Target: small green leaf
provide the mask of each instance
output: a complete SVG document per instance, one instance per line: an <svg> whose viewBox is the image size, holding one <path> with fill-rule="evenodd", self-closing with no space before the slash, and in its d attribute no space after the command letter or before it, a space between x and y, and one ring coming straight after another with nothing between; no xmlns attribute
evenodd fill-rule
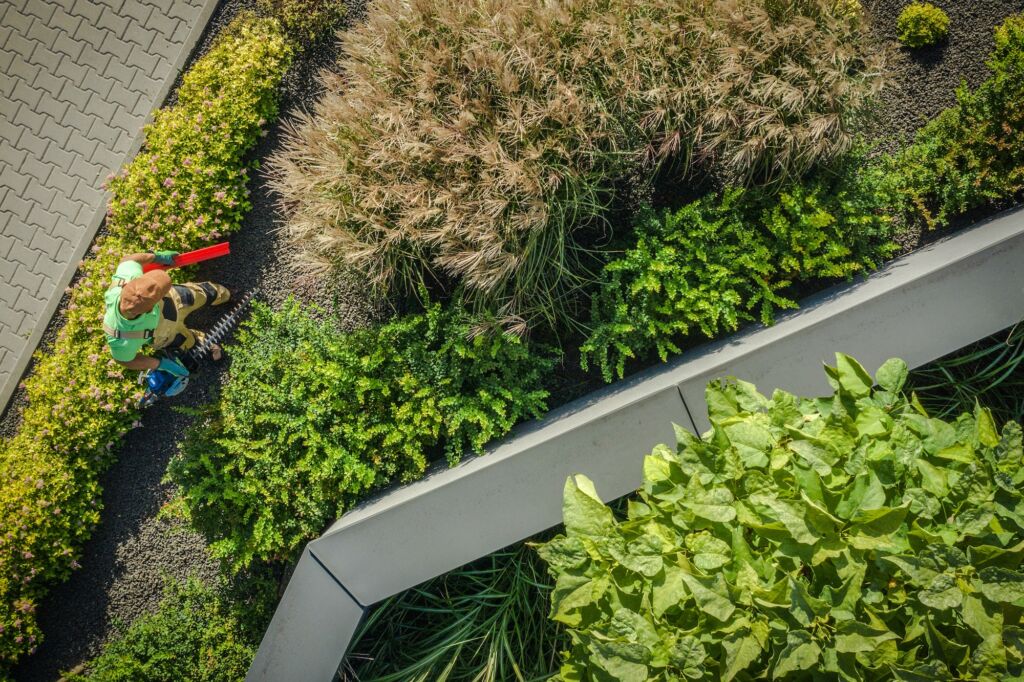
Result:
<svg viewBox="0 0 1024 682"><path fill-rule="evenodd" d="M982 445L986 447L996 447L1000 441L1000 437L990 410L981 406L976 400L975 402L975 439Z"/></svg>
<svg viewBox="0 0 1024 682"><path fill-rule="evenodd" d="M599 499L592 481L582 474L567 478L564 489L563 516L567 534L602 539L613 533L615 523L612 513Z"/></svg>

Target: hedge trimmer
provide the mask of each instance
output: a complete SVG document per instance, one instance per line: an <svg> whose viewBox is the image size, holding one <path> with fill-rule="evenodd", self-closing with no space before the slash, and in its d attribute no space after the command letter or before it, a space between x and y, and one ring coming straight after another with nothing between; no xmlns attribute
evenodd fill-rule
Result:
<svg viewBox="0 0 1024 682"><path fill-rule="evenodd" d="M139 383L145 386L145 391L138 404L139 408L147 407L160 399L178 395L187 387L190 375L198 370L211 352L213 346L225 338L227 334L237 326L242 314L252 300L252 292L247 292L239 300L233 309L220 318L209 332L205 334L203 341L186 352L168 351L161 352L165 362L170 361L187 371L183 375L161 368L146 370L139 374Z"/></svg>

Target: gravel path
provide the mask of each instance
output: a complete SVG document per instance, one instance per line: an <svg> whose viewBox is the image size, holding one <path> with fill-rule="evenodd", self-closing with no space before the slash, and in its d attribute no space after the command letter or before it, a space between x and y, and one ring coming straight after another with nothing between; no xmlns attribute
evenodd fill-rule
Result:
<svg viewBox="0 0 1024 682"><path fill-rule="evenodd" d="M172 496L173 489L160 481L190 418L172 411L172 405L199 405L208 398L211 388L224 378L223 366L195 377L185 395L175 401L157 404L145 411L143 427L127 434L117 461L102 478L104 510L101 523L84 550L81 568L63 585L55 586L38 611L46 638L37 653L15 670L15 679L26 681L53 681L64 671L95 654L114 631L115 623L129 623L158 604L164 575L179 578L194 574L209 581L216 573L216 566L207 558L203 539L174 520L156 518L159 510ZM1024 8L1024 0L932 0L951 14L951 37L947 45L912 54L895 44L895 19L906 0L868 0L879 35L894 44L895 85L887 92L878 132L895 145L922 122L955 101L955 88L963 76L974 87L988 74L983 63L992 46L992 28L1006 16ZM251 183L253 206L240 233L231 239L232 251L229 262L211 264L200 272L196 280L211 279L239 291L257 289L262 300L278 303L291 293L328 307L348 328L363 325L380 314L357 283L342 283L330 290L322 281L296 280L282 262L284 244L275 229L282 221L260 176ZM338 47L333 43L299 61L286 78L281 118L253 154L264 160L279 144L283 122L302 102L313 103L319 86L313 77L321 66L333 63ZM243 9L251 9L255 0L223 0L196 52L205 52L217 30ZM0 433L10 433L17 425L16 409L9 409L0 421ZM358 20L363 6L356 5L349 20ZM52 322L44 340L53 338L57 326Z"/></svg>
<svg viewBox="0 0 1024 682"><path fill-rule="evenodd" d="M173 496L173 487L160 481L191 418L173 411L175 405L199 406L210 397L210 389L225 378L223 365L194 376L186 393L175 400L156 404L144 412L143 427L130 432L123 441L117 460L103 476L103 519L83 551L82 566L67 582L55 586L39 608L39 621L46 638L34 656L24 659L13 675L23 682L57 680L60 673L97 654L120 623L126 625L158 605L165 577L182 578L193 575L210 582L217 574L217 565L208 558L202 537L174 518L158 518L158 512ZM250 185L253 204L240 232L230 239L233 253L224 261L212 262L201 269L194 281L214 280L236 291L257 290L257 299L276 304L291 294L330 309L345 327L362 326L379 314L359 287L342 282L329 290L322 281L296 281L283 262L284 245L277 229L282 220L260 175ZM284 120L304 102L314 102L319 87L314 74L336 59L337 46L330 40L322 49L299 58L285 79L281 117L254 151L253 158L265 159L280 143ZM205 53L217 31L242 9L252 9L253 0L225 0L217 10L195 55ZM203 328L223 311L212 314L192 316L196 327ZM16 427L15 409L2 420L5 433ZM52 339L57 327L52 323L47 336Z"/></svg>

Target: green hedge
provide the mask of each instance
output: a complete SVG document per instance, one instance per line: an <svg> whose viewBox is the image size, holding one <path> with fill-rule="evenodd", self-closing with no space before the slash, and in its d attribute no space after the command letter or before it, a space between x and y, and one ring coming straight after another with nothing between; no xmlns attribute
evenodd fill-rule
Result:
<svg viewBox="0 0 1024 682"><path fill-rule="evenodd" d="M836 368L826 368L836 394L820 399L800 398L777 389L769 400L745 382L713 383L706 393L712 428L700 438L678 428L678 451L660 445L645 461L643 490L620 521L601 503L591 482L581 476L566 482L564 508L566 532L540 549L556 581L551 617L569 627L571 646L563 655L562 680L743 680L758 679L913 680L1017 680L1024 676L1024 571L1024 446L1020 424L1010 422L998 433L990 413L979 407L951 422L933 418L901 392L908 371L903 361L887 360L873 379L855 360L839 354Z"/></svg>
<svg viewBox="0 0 1024 682"><path fill-rule="evenodd" d="M368 491L392 480L408 481L423 475L429 454L444 452L452 464L467 450L481 451L487 442L506 433L520 419L539 416L546 410L542 380L553 362L531 352L520 339L504 334L469 336L470 326L458 306L429 305L425 314L402 317L376 328L342 333L290 302L278 313L258 304L240 331L231 369L220 400L206 409L206 419L191 430L169 469L169 477L180 487L194 523L213 540L211 550L237 570L254 560L287 559Z"/></svg>
<svg viewBox="0 0 1024 682"><path fill-rule="evenodd" d="M995 30L995 49L987 63L992 75L973 92L962 85L957 92L957 104L943 112L918 132L914 143L893 159L893 171L897 179L903 210L911 220L922 221L930 227L945 225L956 215L977 207L1014 198L1024 189L1024 44L1024 17L1018 15L1008 19Z"/></svg>
<svg viewBox="0 0 1024 682"><path fill-rule="evenodd" d="M106 222L108 234L97 241L72 291L63 326L51 352L37 354L36 370L25 382L28 399L19 432L0 446L0 637L0 669L36 647L41 636L32 612L48 581L64 579L75 565L74 557L98 519L99 490L98 475L109 461L113 446L139 416L134 408L139 387L109 356L100 328L104 293L117 262L124 254L162 247L188 251L236 230L248 205L246 154L277 111L276 87L288 65L289 51L274 20L236 23L184 77L176 106L157 112L145 131L146 145L133 162L109 180L112 197Z"/></svg>
<svg viewBox="0 0 1024 682"><path fill-rule="evenodd" d="M604 268L593 301L589 336L580 349L583 368L596 363L607 382L624 375L626 360L656 352L664 362L670 353L679 353L683 338L698 331L708 338L737 329L741 322L757 319L770 325L776 308L797 306L780 292L793 283L818 278L846 277L868 270L891 253L888 184L885 174L858 154L853 156L838 173L820 173L818 179L790 186L773 196L757 190L731 189L707 196L676 211L659 214L645 210L636 219L637 244Z"/></svg>

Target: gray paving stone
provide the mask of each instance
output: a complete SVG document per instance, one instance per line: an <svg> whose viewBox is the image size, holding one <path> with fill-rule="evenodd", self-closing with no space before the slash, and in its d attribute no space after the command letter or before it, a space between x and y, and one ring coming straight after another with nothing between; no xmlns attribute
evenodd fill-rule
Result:
<svg viewBox="0 0 1024 682"><path fill-rule="evenodd" d="M9 254L8 258L22 265L11 282L16 285L27 289L32 283L31 289L32 293L38 290L39 280L31 271L40 256L39 252L30 249L20 242L13 245ZM24 278L19 277L19 273L23 274Z"/></svg>
<svg viewBox="0 0 1024 682"><path fill-rule="evenodd" d="M58 123L59 119L63 117L63 112L59 112L59 116L55 117L48 111L42 109L40 113L44 115L44 120L40 134L43 137L51 140L58 145L62 146L66 144L71 134L71 130Z"/></svg>
<svg viewBox="0 0 1024 682"><path fill-rule="evenodd" d="M4 207L10 211L19 221L26 221L33 205L24 199L18 194L9 194L5 200ZM9 225L4 229L10 229Z"/></svg>
<svg viewBox="0 0 1024 682"><path fill-rule="evenodd" d="M20 195L26 190L29 180L27 175L14 170L10 165L0 170L0 186L4 186L13 189L16 193Z"/></svg>
<svg viewBox="0 0 1024 682"><path fill-rule="evenodd" d="M29 294L26 289L22 289L14 306L14 311L22 311L31 315L37 317L41 314L46 301L42 299L36 298L34 294ZM40 276L40 284L44 278Z"/></svg>
<svg viewBox="0 0 1024 682"><path fill-rule="evenodd" d="M52 25L52 19L54 14L58 7L57 3L44 0L29 0L23 9L24 14L31 15L40 20L41 24Z"/></svg>
<svg viewBox="0 0 1024 682"><path fill-rule="evenodd" d="M6 115L0 116L0 141L4 141L12 146L16 146L18 139L23 131L22 127L15 124L11 118L17 111L13 106L10 114L11 120ZM5 157L0 157L0 161L6 162L9 160ZM15 107L23 106L18 102Z"/></svg>
<svg viewBox="0 0 1024 682"><path fill-rule="evenodd" d="M35 17L22 11L16 6L12 4L8 6L3 18L3 25L12 29L16 34L25 35L28 31L35 20Z"/></svg>
<svg viewBox="0 0 1024 682"><path fill-rule="evenodd" d="M30 247L39 251L49 257L52 261L56 261L56 257L62 240L57 239L50 236L45 232L39 229L33 236ZM74 210L77 215L77 208L73 202L67 201L75 208Z"/></svg>
<svg viewBox="0 0 1024 682"><path fill-rule="evenodd" d="M54 188L57 192L66 197L72 197L79 182L82 182L77 178L72 176L64 169L56 168L51 174L48 180L50 186Z"/></svg>
<svg viewBox="0 0 1024 682"><path fill-rule="evenodd" d="M14 78L15 83L10 96L13 99L24 103L33 109L37 108L42 96L42 92L34 88L25 81L19 77Z"/></svg>
<svg viewBox="0 0 1024 682"><path fill-rule="evenodd" d="M0 72L6 73L11 67L16 55L13 51L8 51L0 48Z"/></svg>
<svg viewBox="0 0 1024 682"><path fill-rule="evenodd" d="M55 52L50 46L40 43L35 46L32 54L28 59L29 63L39 66L44 72L50 74L55 73L60 63L66 57L61 53Z"/></svg>
<svg viewBox="0 0 1024 682"><path fill-rule="evenodd" d="M94 25L103 25L100 21L103 12L104 6L96 3L91 0L75 0L70 10L70 14L78 16Z"/></svg>
<svg viewBox="0 0 1024 682"><path fill-rule="evenodd" d="M49 206L55 196L56 192L31 182L26 197L35 203L29 215L28 222L36 228L33 232L33 237L40 229L50 232L55 228L60 218L41 206ZM35 199L38 195L39 199Z"/></svg>
<svg viewBox="0 0 1024 682"><path fill-rule="evenodd" d="M0 263L5 268L9 267L9 271L3 268L2 272L7 274L0 274L3 281L7 281L13 273L16 266L8 258L11 249L15 242L15 237L5 234L0 229L0 259ZM5 210L0 212L0 222L6 227L8 220L13 219L11 214Z"/></svg>
<svg viewBox="0 0 1024 682"><path fill-rule="evenodd" d="M54 98L58 97L68 81L45 70L41 69L32 84L33 88L44 91L49 94ZM42 111L50 111L46 103L40 103L37 107Z"/></svg>
<svg viewBox="0 0 1024 682"><path fill-rule="evenodd" d="M35 150L31 150L26 147L25 136L30 132L37 138L42 126L42 121L40 117L33 112L32 107L28 106L21 106L11 120L17 125L24 129L21 136L18 141L18 148L35 153Z"/></svg>
<svg viewBox="0 0 1024 682"><path fill-rule="evenodd" d="M72 37L77 30L77 23L73 30L68 30L60 29L61 37L57 44L53 46L55 50L64 54L74 61L78 61L86 46L84 42L76 41Z"/></svg>
<svg viewBox="0 0 1024 682"><path fill-rule="evenodd" d="M26 159L19 172L23 177L30 178L29 185L42 183L46 182L53 170L52 165L34 155ZM26 199L32 201L36 200L29 196L29 190L27 186L22 192Z"/></svg>

